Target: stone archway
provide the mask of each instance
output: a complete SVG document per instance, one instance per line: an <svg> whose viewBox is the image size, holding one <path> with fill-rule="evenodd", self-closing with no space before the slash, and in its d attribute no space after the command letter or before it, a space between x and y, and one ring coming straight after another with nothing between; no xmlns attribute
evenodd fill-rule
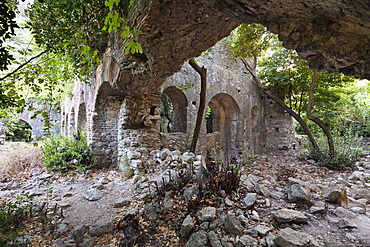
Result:
<svg viewBox="0 0 370 247"><path fill-rule="evenodd" d="M163 120L164 116L169 122L167 129L166 127L167 132L165 133L178 132L186 133L187 129L187 111L188 101L184 93L179 89L175 87L167 87L162 93L162 108L161 115ZM170 109L164 109L164 102L168 105L166 108L172 108ZM163 128L161 125L162 129L163 130ZM166 132L162 131L160 132Z"/></svg>
<svg viewBox="0 0 370 247"><path fill-rule="evenodd" d="M92 151L93 155L99 167L108 167L117 165L118 157L118 121L123 97L118 91L111 87L108 82L104 82L100 87L96 98L94 115L93 115L92 138Z"/></svg>
<svg viewBox="0 0 370 247"><path fill-rule="evenodd" d="M210 148L221 146L222 150L222 158L229 160L233 158L239 158L241 154L241 135L242 129L240 117L240 109L237 103L233 97L228 94L224 93L217 94L210 100L208 105L211 111L210 113L212 122L208 124L212 127L208 126L209 130L206 132L212 132L207 134L207 152L210 152Z"/></svg>
<svg viewBox="0 0 370 247"><path fill-rule="evenodd" d="M79 106L78 111L78 116L77 129L82 130L86 130L87 118L86 108L85 103L81 103Z"/></svg>

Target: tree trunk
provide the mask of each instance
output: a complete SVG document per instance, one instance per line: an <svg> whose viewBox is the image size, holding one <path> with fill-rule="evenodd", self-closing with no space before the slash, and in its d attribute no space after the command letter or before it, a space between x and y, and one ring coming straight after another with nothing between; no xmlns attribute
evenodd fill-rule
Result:
<svg viewBox="0 0 370 247"><path fill-rule="evenodd" d="M193 69L198 72L201 78L201 82L200 101L199 106L197 114L196 124L194 130L192 141L190 149L191 152L195 153L196 147L200 132L206 106L206 90L207 86L206 81L207 70L203 66L202 68L193 60L195 59L190 59L189 62Z"/></svg>
<svg viewBox="0 0 370 247"><path fill-rule="evenodd" d="M246 59L241 59L245 67L251 75L256 84L256 85L260 90L263 93L267 96L272 99L282 108L295 119L297 120L304 130L314 148L318 150L319 150L319 147L306 122L296 113L277 96L275 95L270 91L265 90L262 83L256 73L254 69L251 67Z"/></svg>
<svg viewBox="0 0 370 247"><path fill-rule="evenodd" d="M331 134L331 132L327 125L321 120L317 117L312 116L312 107L314 96L314 90L318 72L316 70L313 75L311 85L310 84L309 99L306 111L308 119L312 121L318 125L323 131L327 138L329 149L329 155L332 157L334 154L335 150L333 138Z"/></svg>

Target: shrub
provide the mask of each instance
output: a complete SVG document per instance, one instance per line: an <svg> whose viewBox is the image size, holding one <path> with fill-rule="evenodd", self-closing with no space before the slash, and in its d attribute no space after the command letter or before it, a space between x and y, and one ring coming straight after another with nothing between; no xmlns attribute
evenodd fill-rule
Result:
<svg viewBox="0 0 370 247"><path fill-rule="evenodd" d="M330 155L326 137L321 137L316 140L321 149L321 151L314 149L311 145L308 151L308 157L313 159L319 163L320 165L331 169L335 169L339 170L354 166L359 157L362 153L361 144L361 139L348 135L344 136L334 136L334 142L335 150L334 155Z"/></svg>
<svg viewBox="0 0 370 247"><path fill-rule="evenodd" d="M65 136L59 135L55 136L48 139L44 142L43 151L44 156L43 157L44 165L49 169L58 171L65 172L76 169L79 171L83 171L92 168L94 164L91 153L91 148L87 141L85 134L77 134L74 139Z"/></svg>

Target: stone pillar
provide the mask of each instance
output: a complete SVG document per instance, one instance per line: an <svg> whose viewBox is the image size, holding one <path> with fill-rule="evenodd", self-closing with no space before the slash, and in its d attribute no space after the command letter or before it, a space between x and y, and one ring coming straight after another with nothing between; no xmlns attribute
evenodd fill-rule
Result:
<svg viewBox="0 0 370 247"><path fill-rule="evenodd" d="M149 94L134 95L125 97L121 107L120 115L118 125L118 143L119 167L125 166L131 166L131 164L127 164L127 153L134 150L146 153L152 150L161 148L161 137L159 128L161 116L160 115L161 100L159 91Z"/></svg>

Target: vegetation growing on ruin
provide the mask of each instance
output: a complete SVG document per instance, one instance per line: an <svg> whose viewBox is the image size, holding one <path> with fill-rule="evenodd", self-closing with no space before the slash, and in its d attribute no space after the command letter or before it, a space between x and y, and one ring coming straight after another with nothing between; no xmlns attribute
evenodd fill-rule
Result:
<svg viewBox="0 0 370 247"><path fill-rule="evenodd" d="M349 77L342 74L330 74L326 72L313 72L306 61L299 57L295 51L283 48L281 44L273 34L267 32L263 26L258 24L240 26L229 38L232 52L236 59L241 59L246 69L251 75L257 86L262 92L275 101L301 124L298 130L308 135L312 145L311 156L325 166L332 168L343 168L349 165L353 165L359 154L357 147L347 149L342 147L343 143L336 140L340 137L333 138L331 130L335 130L335 134L340 134L348 129L348 124L354 123L345 119L345 115L352 111L354 106L358 109L364 108L356 104L356 94L352 91L356 82L353 77ZM321 137L324 133L327 138L327 144L317 143L317 137ZM364 122L356 125L366 125ZM349 111L345 108L350 106Z"/></svg>

